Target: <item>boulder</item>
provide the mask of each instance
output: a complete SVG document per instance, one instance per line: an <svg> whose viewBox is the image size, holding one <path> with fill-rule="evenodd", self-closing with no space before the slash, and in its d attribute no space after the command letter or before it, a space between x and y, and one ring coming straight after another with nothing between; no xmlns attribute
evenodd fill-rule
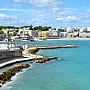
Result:
<svg viewBox="0 0 90 90"><path fill-rule="evenodd" d="M15 75L17 73L22 71L22 69L30 67L30 65L28 64L21 64L23 65L16 66L11 69L5 71L0 74L0 82L1 84L5 84L7 82L11 81L11 77Z"/></svg>

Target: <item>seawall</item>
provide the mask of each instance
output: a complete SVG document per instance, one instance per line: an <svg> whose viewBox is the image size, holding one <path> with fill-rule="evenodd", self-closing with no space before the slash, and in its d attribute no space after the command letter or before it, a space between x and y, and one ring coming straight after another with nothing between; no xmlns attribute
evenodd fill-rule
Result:
<svg viewBox="0 0 90 90"><path fill-rule="evenodd" d="M3 67L11 65L17 63L21 62L35 60L42 59L45 57L37 54L36 53L41 49L50 49L63 48L75 48L78 46L64 45L59 45L45 46L35 46L27 45L27 49L26 47L25 50L24 49L23 54L20 54L24 57L18 58L14 58L7 61L7 60L4 62L0 64L0 68L4 68ZM48 56L48 58L49 58L49 57ZM49 61L49 60L48 59L48 61Z"/></svg>

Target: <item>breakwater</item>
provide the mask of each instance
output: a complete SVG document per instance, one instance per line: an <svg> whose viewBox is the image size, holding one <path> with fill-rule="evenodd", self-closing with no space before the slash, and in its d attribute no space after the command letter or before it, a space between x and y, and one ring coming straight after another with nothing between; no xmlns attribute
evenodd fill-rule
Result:
<svg viewBox="0 0 90 90"><path fill-rule="evenodd" d="M52 60L57 60L57 57L50 57L44 56L42 60L36 60L35 63L39 63L42 64Z"/></svg>
<svg viewBox="0 0 90 90"><path fill-rule="evenodd" d="M23 53L25 55L31 55L32 54L37 56L37 53L40 49L51 49L64 48L75 48L79 46L66 45L57 45L43 46L39 46L41 45L37 46L27 45ZM43 60L37 60L37 58L36 56L36 61L33 63L38 63L42 64L52 60L56 60L58 58L56 57L51 57L45 56L41 56L42 58L41 59ZM39 56L40 56L40 55L39 54Z"/></svg>
<svg viewBox="0 0 90 90"><path fill-rule="evenodd" d="M43 60L45 56L38 55L37 52L41 49L51 49L64 48L75 48L78 46L66 45L56 45L44 46L40 46L42 45L37 46L27 45L23 51L23 53L19 55L24 56L20 58L10 59L8 62L7 60L0 64L0 68L11 65L17 63L26 61L35 60L42 59ZM47 58L50 59L50 57ZM53 58L55 58L54 56ZM18 53L17 52L17 54L18 54ZM46 61L45 60L45 62L46 62Z"/></svg>
<svg viewBox="0 0 90 90"><path fill-rule="evenodd" d="M44 49L51 49L64 48L75 48L79 46L69 45L47 45L49 46L40 45L36 46L28 45L27 44L26 49L31 48Z"/></svg>
<svg viewBox="0 0 90 90"><path fill-rule="evenodd" d="M21 64L23 65L19 65L12 68L1 73L0 76L0 87L2 87L2 85L12 80L10 79L17 73L23 71L21 70L29 67L31 66L28 64Z"/></svg>

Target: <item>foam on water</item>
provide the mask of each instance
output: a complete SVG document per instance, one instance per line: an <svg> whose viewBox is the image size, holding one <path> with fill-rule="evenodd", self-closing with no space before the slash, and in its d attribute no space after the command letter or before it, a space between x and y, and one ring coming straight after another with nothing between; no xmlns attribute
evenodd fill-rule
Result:
<svg viewBox="0 0 90 90"><path fill-rule="evenodd" d="M12 84L13 86L16 82L16 80L20 79L22 77L23 73L25 73L28 69L32 68L32 65L30 63L31 66L28 68L22 70L22 72L15 73L17 74L11 78L12 81L5 83L7 84L2 85L2 88L1 86L0 90L12 90Z"/></svg>

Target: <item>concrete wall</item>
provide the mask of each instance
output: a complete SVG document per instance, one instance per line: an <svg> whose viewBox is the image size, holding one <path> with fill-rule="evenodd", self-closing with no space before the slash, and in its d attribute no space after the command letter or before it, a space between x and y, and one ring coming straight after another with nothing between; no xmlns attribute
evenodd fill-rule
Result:
<svg viewBox="0 0 90 90"><path fill-rule="evenodd" d="M22 51L19 49L14 49L10 50L6 49L4 50L0 50L0 59L4 59L16 57L22 56Z"/></svg>

